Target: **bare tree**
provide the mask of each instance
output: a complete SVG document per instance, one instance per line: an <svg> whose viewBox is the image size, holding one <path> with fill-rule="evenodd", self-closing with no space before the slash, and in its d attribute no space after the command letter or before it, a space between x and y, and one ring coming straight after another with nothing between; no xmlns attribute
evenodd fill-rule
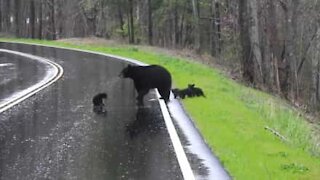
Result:
<svg viewBox="0 0 320 180"><path fill-rule="evenodd" d="M3 2L4 1L0 0L0 32L4 31L3 30Z"/></svg>
<svg viewBox="0 0 320 180"><path fill-rule="evenodd" d="M85 18L86 25L88 29L87 34L88 35L96 35L97 31L97 18L99 11L99 4L102 3L98 0L90 1L92 0L84 0L80 2L80 5L79 5Z"/></svg>
<svg viewBox="0 0 320 180"><path fill-rule="evenodd" d="M240 33L241 53L241 66L243 78L247 81L251 83L255 82L254 81L254 68L251 56L251 49L252 49L250 41L249 28L249 19L248 21L249 16L248 5L247 0L240 0L239 3L239 17Z"/></svg>
<svg viewBox="0 0 320 180"><path fill-rule="evenodd" d="M15 12L14 10L15 16L14 15L15 19L14 18L15 25L15 35L18 37L20 37L20 29L23 29L19 26L21 25L20 21L21 22L20 12L21 12L20 0L15 0L14 2L15 8Z"/></svg>
<svg viewBox="0 0 320 180"><path fill-rule="evenodd" d="M39 5L39 13L38 17L39 21L38 25L39 23L38 38L41 39L43 38L43 0L40 0Z"/></svg>
<svg viewBox="0 0 320 180"><path fill-rule="evenodd" d="M152 13L152 7L151 0L149 0L147 1L148 5L148 39L149 45L153 45L153 28Z"/></svg>
<svg viewBox="0 0 320 180"><path fill-rule="evenodd" d="M298 10L299 0L293 0L283 3L283 5L285 13L285 27L286 31L285 40L285 68L287 72L284 81L286 87L283 87L287 90L284 92L288 92L290 93L286 95L289 99L293 99L295 100L298 93L297 83L298 83L297 73L296 44L297 27L298 15Z"/></svg>
<svg viewBox="0 0 320 180"><path fill-rule="evenodd" d="M313 56L311 57L312 59L312 81L310 96L310 106L313 110L317 110L317 109L319 106L319 85L320 61L319 63L320 55L320 28L318 28L316 35L315 41L313 41L314 45L313 46Z"/></svg>
<svg viewBox="0 0 320 180"><path fill-rule="evenodd" d="M220 3L216 0L211 0L211 31L210 36L211 36L210 40L211 40L210 44L211 46L210 51L212 56L215 56L220 55L221 51L221 31L220 12Z"/></svg>
<svg viewBox="0 0 320 180"><path fill-rule="evenodd" d="M134 24L133 9L133 0L128 0L128 23L129 39L129 43L132 44L133 44L135 39L134 36Z"/></svg>
<svg viewBox="0 0 320 180"><path fill-rule="evenodd" d="M30 17L31 33L31 38L35 38L36 37L35 34L35 26L36 20L35 5L35 1L33 0L31 0L30 5Z"/></svg>
<svg viewBox="0 0 320 180"><path fill-rule="evenodd" d="M200 53L200 29L199 18L198 5L198 1L196 0L192 0L193 13L194 21L194 41L195 41L194 43L195 49L197 53Z"/></svg>
<svg viewBox="0 0 320 180"><path fill-rule="evenodd" d="M253 62L255 67L254 66L255 74L254 72L254 77L256 84L262 84L263 82L262 62L262 57L260 47L259 28L258 20L258 16L257 9L258 9L257 0L250 0L249 3L250 18L249 33L249 37L251 45L251 50L249 58L252 58L251 62Z"/></svg>

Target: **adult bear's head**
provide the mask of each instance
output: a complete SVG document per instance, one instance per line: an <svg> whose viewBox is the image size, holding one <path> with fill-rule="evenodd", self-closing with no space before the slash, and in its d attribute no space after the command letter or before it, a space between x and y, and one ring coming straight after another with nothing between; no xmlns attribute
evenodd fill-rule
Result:
<svg viewBox="0 0 320 180"><path fill-rule="evenodd" d="M125 78L131 77L132 70L134 66L133 66L129 64L127 67L122 70L119 76Z"/></svg>

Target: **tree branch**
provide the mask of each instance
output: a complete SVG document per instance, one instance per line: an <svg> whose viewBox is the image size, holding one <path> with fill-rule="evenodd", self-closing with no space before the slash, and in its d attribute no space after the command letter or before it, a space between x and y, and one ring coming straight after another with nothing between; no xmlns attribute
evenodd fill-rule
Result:
<svg viewBox="0 0 320 180"><path fill-rule="evenodd" d="M287 12L287 4L281 0L278 0L283 10Z"/></svg>
<svg viewBox="0 0 320 180"><path fill-rule="evenodd" d="M288 142L288 139L284 136L280 134L280 133L273 129L267 126L266 125L264 129L269 131L273 133L275 135L282 140L286 142Z"/></svg>

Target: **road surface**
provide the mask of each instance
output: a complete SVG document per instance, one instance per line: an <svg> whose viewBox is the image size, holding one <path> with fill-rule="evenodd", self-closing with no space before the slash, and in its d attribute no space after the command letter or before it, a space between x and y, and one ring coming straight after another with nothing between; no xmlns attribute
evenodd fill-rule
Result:
<svg viewBox="0 0 320 180"><path fill-rule="evenodd" d="M135 92L132 81L118 78L119 73L126 63L98 55L51 48L22 45L7 44L1 43L0 48L4 48L32 54L47 58L61 65L64 70L64 75L57 82L24 101L0 114L0 179L182 179L180 168L167 131L164 124L158 101L153 100L156 94L152 93L146 98L146 107L138 108L135 104ZM6 53L1 53L3 64L9 63L14 72L3 80L1 85L2 91L1 98L4 99L15 91L37 82L37 78L41 78L45 74L43 65L28 62L14 55ZM91 100L94 95L105 91L108 95L106 114L98 115L92 112Z"/></svg>

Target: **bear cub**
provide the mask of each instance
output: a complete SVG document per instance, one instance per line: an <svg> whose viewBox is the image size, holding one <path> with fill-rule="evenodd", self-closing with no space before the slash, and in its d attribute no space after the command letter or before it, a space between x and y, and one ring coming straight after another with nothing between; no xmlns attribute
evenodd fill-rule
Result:
<svg viewBox="0 0 320 180"><path fill-rule="evenodd" d="M120 75L124 78L129 78L133 80L135 88L138 93L137 99L138 103L138 105L143 105L143 100L144 96L148 93L150 89L157 88L160 94L162 99L164 99L166 103L169 101L172 80L171 78L171 74L164 67L157 65L142 66L138 66L128 65L127 67L123 69Z"/></svg>
<svg viewBox="0 0 320 180"><path fill-rule="evenodd" d="M106 112L105 107L105 103L104 105L103 99L107 99L107 94L105 93L100 93L96 95L95 95L92 100L93 104L93 111L98 114L104 113Z"/></svg>
<svg viewBox="0 0 320 180"><path fill-rule="evenodd" d="M197 97L201 96L206 97L204 94L202 89L194 86L196 85L194 84L188 84L188 89L190 89L192 93L193 96L199 96Z"/></svg>
<svg viewBox="0 0 320 180"><path fill-rule="evenodd" d="M186 97L192 97L192 93L190 89L188 88L182 89L174 88L176 89L172 89L172 93L174 94L174 98L181 97L179 98L184 99Z"/></svg>
<svg viewBox="0 0 320 180"><path fill-rule="evenodd" d="M174 98L181 97L179 98L184 99L186 97L193 97L197 96L197 97L201 96L205 97L205 96L202 89L194 86L196 85L194 84L188 84L188 87L184 89L177 89L179 88L172 89L172 93L174 94Z"/></svg>

